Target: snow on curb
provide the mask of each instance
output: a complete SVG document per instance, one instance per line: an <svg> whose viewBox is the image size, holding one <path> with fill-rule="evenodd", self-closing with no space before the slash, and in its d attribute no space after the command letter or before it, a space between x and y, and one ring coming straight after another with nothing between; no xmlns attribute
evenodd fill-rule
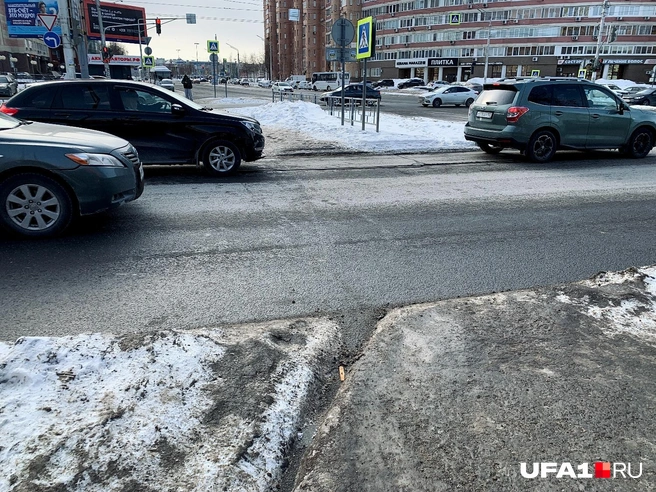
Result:
<svg viewBox="0 0 656 492"><path fill-rule="evenodd" d="M327 319L307 322L274 322L233 330L201 330L190 332L163 332L119 337L99 334L54 338L22 338L13 344L0 344L0 486L0 492L13 490L16 485L34 489L62 487L74 491L122 490L129 485L141 490L233 490L267 490L280 479L284 453L296 434L308 397L323 375L321 368L331 361L339 346L339 329ZM275 356L271 373L262 376L275 390L269 395L244 395L226 394L224 382L233 372L224 365L227 352L246 342L249 350L262 346ZM206 417L218 400L229 401L238 397L253 404L254 421L232 413L209 425ZM278 343L272 332L289 334L302 340L296 343ZM249 381L231 381L241 392L247 391ZM262 400L270 404L264 409Z"/></svg>
<svg viewBox="0 0 656 492"><path fill-rule="evenodd" d="M587 295L580 299L574 299L564 293L560 293L556 298L560 302L579 306L586 309L586 315L604 322L597 325L608 335L627 334L635 336L652 343L656 343L656 266L633 268L618 272L602 272L591 279L581 282L582 285L596 289L603 287L628 283L640 283L644 286L643 295L627 298L622 298L601 303L595 303Z"/></svg>

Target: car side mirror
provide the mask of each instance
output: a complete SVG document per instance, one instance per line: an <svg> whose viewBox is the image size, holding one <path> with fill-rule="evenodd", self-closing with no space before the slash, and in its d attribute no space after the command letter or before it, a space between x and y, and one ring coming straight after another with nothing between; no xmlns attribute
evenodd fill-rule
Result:
<svg viewBox="0 0 656 492"><path fill-rule="evenodd" d="M171 107L171 113L176 116L181 116L185 114L185 110L181 105L177 104L172 104Z"/></svg>

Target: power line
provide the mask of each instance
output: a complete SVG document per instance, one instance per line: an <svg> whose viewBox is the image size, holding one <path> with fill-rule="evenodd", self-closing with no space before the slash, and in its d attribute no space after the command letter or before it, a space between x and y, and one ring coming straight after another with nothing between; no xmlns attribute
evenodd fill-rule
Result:
<svg viewBox="0 0 656 492"><path fill-rule="evenodd" d="M204 20L208 20L230 22L255 23L263 23L263 20L255 19L240 19L217 17L212 17L198 16L197 19ZM169 17L178 17L182 19L178 14L155 13L151 14L149 12L149 15L162 18Z"/></svg>
<svg viewBox="0 0 656 492"><path fill-rule="evenodd" d="M189 4L173 3L149 2L145 1L140 1L140 4L159 5L174 6L190 8L220 9L225 10L242 10L263 11L262 6L258 9L240 9L227 7L213 6L193 5ZM233 2L246 5L250 5L254 6L259 4L243 2L235 1ZM229 1L225 0L223 1Z"/></svg>

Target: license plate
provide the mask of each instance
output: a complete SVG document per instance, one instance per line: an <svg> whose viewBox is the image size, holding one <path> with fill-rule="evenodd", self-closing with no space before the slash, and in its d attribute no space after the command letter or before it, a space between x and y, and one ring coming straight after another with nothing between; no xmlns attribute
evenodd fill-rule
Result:
<svg viewBox="0 0 656 492"><path fill-rule="evenodd" d="M476 115L478 118L491 119L493 115L493 113L488 111L477 111Z"/></svg>

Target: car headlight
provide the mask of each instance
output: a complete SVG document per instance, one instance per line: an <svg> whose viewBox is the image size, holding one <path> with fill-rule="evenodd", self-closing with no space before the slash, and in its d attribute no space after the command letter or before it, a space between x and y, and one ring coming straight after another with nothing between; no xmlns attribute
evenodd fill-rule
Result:
<svg viewBox="0 0 656 492"><path fill-rule="evenodd" d="M262 130L259 124L248 121L241 121L242 124L247 128L254 133L261 134L262 134Z"/></svg>
<svg viewBox="0 0 656 492"><path fill-rule="evenodd" d="M106 154L77 153L76 153L71 154L64 154L70 159L80 165L87 166L121 167L126 167L123 163L113 156Z"/></svg>

